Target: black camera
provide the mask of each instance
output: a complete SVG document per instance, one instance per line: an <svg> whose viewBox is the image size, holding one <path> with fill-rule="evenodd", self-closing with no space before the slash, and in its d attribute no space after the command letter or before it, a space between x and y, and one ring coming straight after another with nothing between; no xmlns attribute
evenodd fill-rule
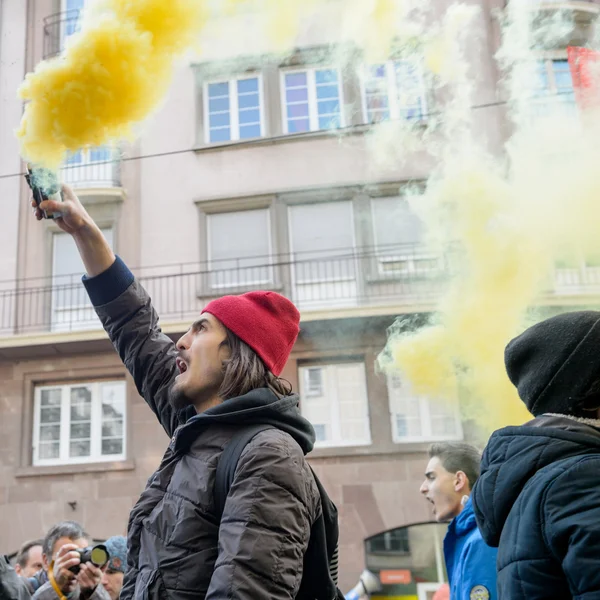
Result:
<svg viewBox="0 0 600 600"><path fill-rule="evenodd" d="M75 574L79 573L81 564L84 564L89 562L99 568L104 567L110 559L110 555L105 545L100 544L98 545L76 550L80 555L80 564L71 567L69 570Z"/></svg>

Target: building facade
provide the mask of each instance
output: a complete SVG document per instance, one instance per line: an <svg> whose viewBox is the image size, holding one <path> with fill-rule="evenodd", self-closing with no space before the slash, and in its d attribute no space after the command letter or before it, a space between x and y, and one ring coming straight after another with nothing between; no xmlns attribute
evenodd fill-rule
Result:
<svg viewBox="0 0 600 600"><path fill-rule="evenodd" d="M409 120L424 128L439 99L424 83L417 66L395 55L372 65L334 27L342 2L332 0L321 7L298 31L294 51L283 58L258 38L251 14L236 15L212 29L202 55L179 68L166 102L143 128L137 143L118 149L99 148L71 155L62 176L72 185L115 249L149 289L167 334L177 339L212 297L266 288L286 294L302 313L301 334L284 374L301 396L301 410L314 424L318 442L310 461L340 510L342 587L352 588L365 564L363 540L385 530L431 519L429 507L419 494L429 442L439 440L476 439L469 424L462 422L457 409L413 396L400 379L377 372L375 360L386 344L386 331L401 314L421 319L433 309L447 275L444 259L424 247L422 225L401 194L422 187L434 165L428 153L407 151L399 160L373 161L372 136L393 121ZM80 520L95 539L125 532L129 512L169 442L136 390L95 317L79 281L83 269L72 241L51 222L33 220L14 135L23 108L14 93L23 77L40 59L58 54L66 37L76 31L83 0L3 0L1 4L0 79L0 189L2 193L0 284L0 533L2 552L15 551L24 540L41 536L56 520ZM501 95L494 54L499 48L501 0L479 1L478 36L469 54L476 77L475 103L494 103ZM583 263L562 268L547 300L554 304L574 303L600 283L594 265ZM545 97L572 88L563 49L540 56ZM497 104L476 119L491 150L499 153L509 129L503 106ZM568 2L585 30L600 8L597 2Z"/></svg>

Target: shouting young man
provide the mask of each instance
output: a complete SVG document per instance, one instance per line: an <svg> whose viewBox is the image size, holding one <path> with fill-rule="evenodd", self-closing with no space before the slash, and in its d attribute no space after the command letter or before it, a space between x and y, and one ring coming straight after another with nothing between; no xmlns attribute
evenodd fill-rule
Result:
<svg viewBox="0 0 600 600"><path fill-rule="evenodd" d="M56 224L74 238L87 272L84 284L107 333L135 381L138 390L157 417L171 441L161 463L129 516L128 566L121 599L215 600L268 598L272 600L295 598L299 589L312 525L322 513L318 486L305 459L315 440L312 425L300 415L298 397L292 394L289 384L279 377L299 333L299 312L289 300L273 292L255 292L213 300L176 344L162 333L148 294L112 250L73 192L64 186L62 202L44 201L39 208L62 213ZM241 454L221 516L216 509L214 484L219 457L236 431L253 424L272 425L252 438Z"/></svg>
<svg viewBox="0 0 600 600"><path fill-rule="evenodd" d="M450 600L496 600L496 564L497 550L489 547L483 540L477 526L470 497L472 489L479 476L480 454L479 450L469 444L458 442L446 442L432 445L429 452L430 459L426 469L424 482L419 490L433 506L434 517L439 522L451 521L444 542L444 553L450 587Z"/></svg>

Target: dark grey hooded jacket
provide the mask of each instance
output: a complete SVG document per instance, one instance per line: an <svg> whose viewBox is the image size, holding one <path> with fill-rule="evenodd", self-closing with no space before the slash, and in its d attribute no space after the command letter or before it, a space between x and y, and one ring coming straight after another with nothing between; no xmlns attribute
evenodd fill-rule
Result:
<svg viewBox="0 0 600 600"><path fill-rule="evenodd" d="M280 398L267 389L257 389L244 396L229 400L197 416L192 409L176 413L169 402L169 390L178 372L175 363L177 351L173 342L161 332L149 296L118 258L112 268L94 279L83 279L99 316L121 358L133 377L139 392L156 415L171 440L162 461L130 515L128 538L128 567L121 599L156 600L290 599L295 597L302 577L303 557L309 541L311 527L321 512L319 493L304 455L313 448L314 429L299 413L297 395ZM213 487L218 460L229 439L238 428L255 423L266 423L277 427L259 433L242 452L220 524L215 515Z"/></svg>

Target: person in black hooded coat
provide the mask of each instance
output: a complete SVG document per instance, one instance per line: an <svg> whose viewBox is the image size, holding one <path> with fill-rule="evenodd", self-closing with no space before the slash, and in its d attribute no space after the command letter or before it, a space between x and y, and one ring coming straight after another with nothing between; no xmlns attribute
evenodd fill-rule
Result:
<svg viewBox="0 0 600 600"><path fill-rule="evenodd" d="M600 598L600 312L586 311L559 315L531 327L507 346L505 356L507 371L521 398L535 418L524 426L503 428L492 435L482 458L481 473L472 495L476 521L487 544L498 547L498 596L500 600L568 600L595 600Z"/></svg>

